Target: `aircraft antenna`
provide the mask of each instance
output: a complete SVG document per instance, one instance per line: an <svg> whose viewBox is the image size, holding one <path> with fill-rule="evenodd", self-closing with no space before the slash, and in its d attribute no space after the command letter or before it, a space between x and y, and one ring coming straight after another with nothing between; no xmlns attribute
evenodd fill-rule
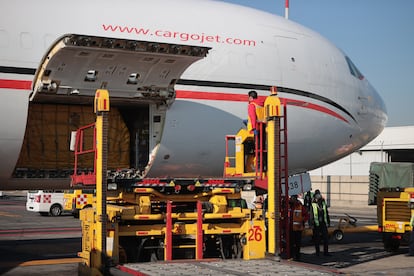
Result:
<svg viewBox="0 0 414 276"><path fill-rule="evenodd" d="M285 18L288 19L289 15L289 0L285 0Z"/></svg>

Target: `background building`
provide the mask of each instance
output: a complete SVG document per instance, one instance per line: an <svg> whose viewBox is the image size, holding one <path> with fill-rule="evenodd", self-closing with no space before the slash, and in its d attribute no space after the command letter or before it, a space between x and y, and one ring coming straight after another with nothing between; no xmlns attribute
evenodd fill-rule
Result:
<svg viewBox="0 0 414 276"><path fill-rule="evenodd" d="M387 127L378 137L361 149L337 161L315 170L309 172L311 176L313 190L320 189L331 206L349 206L349 204L363 206L368 206L369 168L371 162L414 162L414 126L403 126L401 127Z"/></svg>

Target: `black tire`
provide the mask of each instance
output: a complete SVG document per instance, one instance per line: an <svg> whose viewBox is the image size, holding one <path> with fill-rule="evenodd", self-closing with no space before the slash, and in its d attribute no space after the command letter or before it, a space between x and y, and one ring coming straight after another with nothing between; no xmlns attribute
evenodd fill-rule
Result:
<svg viewBox="0 0 414 276"><path fill-rule="evenodd" d="M391 248L392 252L398 252L400 245L400 241L396 240L394 240L394 243L393 243Z"/></svg>
<svg viewBox="0 0 414 276"><path fill-rule="evenodd" d="M72 214L73 214L73 217L77 219L80 217L80 214L78 209L75 209Z"/></svg>
<svg viewBox="0 0 414 276"><path fill-rule="evenodd" d="M400 244L399 240L390 238L384 240L384 249L388 252L397 252L399 248Z"/></svg>
<svg viewBox="0 0 414 276"><path fill-rule="evenodd" d="M128 260L126 251L125 250L122 246L119 246L119 263L122 264L127 263Z"/></svg>
<svg viewBox="0 0 414 276"><path fill-rule="evenodd" d="M333 233L335 240L340 241L343 239L344 235L343 231L341 230L335 230Z"/></svg>
<svg viewBox="0 0 414 276"><path fill-rule="evenodd" d="M59 204L55 204L51 206L50 211L50 215L53 216L60 216L62 213L63 208Z"/></svg>

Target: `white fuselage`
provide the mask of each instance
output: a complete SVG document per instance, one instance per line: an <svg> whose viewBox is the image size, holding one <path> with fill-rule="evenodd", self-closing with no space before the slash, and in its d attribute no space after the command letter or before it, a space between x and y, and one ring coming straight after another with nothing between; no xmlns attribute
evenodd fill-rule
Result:
<svg viewBox="0 0 414 276"><path fill-rule="evenodd" d="M185 0L120 1L98 0L53 1L49 0L29 1L3 1L0 19L0 159L0 179L6 180L10 178L18 160L24 137L30 97L35 76L43 58L55 41L68 34L202 46L211 48L206 57L194 63L183 73L175 86L176 98L167 110L159 143L156 147L147 176L206 177L217 177L222 175L224 158L224 136L238 131L247 115L247 92L254 89L262 96L269 95L269 87L275 85L279 88L279 95L287 104L289 163L290 173L302 172L316 168L336 160L362 147L376 137L384 128L387 118L385 107L379 95L366 79L357 74L351 75L350 63L345 54L318 34L296 23L268 13L222 2Z"/></svg>

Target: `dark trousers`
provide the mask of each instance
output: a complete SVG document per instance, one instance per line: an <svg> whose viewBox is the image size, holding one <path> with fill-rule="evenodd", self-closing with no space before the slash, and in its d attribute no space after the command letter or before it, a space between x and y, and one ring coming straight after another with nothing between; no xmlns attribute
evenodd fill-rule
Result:
<svg viewBox="0 0 414 276"><path fill-rule="evenodd" d="M409 254L410 256L414 256L414 228L412 232L411 230L410 236L409 245Z"/></svg>
<svg viewBox="0 0 414 276"><path fill-rule="evenodd" d="M302 236L302 231L292 231L291 234L291 256L296 260L300 260L300 252Z"/></svg>
<svg viewBox="0 0 414 276"><path fill-rule="evenodd" d="M324 254L328 254L328 242L329 238L328 235L328 231L327 227L325 223L323 223L318 226L314 226L313 231L313 237L315 245L316 254L319 255L320 251L320 245L321 239L323 240L324 250Z"/></svg>

